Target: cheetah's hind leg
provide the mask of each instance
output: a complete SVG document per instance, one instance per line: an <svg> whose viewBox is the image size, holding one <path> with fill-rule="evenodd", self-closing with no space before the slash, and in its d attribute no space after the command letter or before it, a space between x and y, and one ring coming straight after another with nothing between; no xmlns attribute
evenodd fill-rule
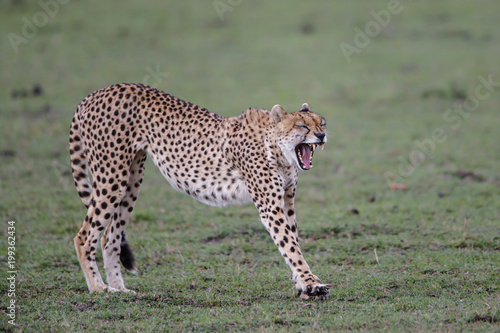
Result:
<svg viewBox="0 0 500 333"><path fill-rule="evenodd" d="M83 225L79 232L74 239L74 244L80 264L85 276L89 291L92 292L118 291L117 289L109 286L104 283L98 269L96 262L96 251L99 235L106 224L104 221L98 219L95 213L96 210L94 201L92 200L87 212Z"/></svg>
<svg viewBox="0 0 500 333"><path fill-rule="evenodd" d="M137 197L138 197L144 173L144 164L147 157L146 153L141 151L135 157L129 169L129 176L125 195L119 205L119 211L107 228L101 240L101 244L103 252L104 265L107 277L107 281L110 286L120 291L129 292L133 292L125 287L119 264L120 260L124 268L133 273L137 273L135 266L135 259L125 236L125 229L131 218Z"/></svg>

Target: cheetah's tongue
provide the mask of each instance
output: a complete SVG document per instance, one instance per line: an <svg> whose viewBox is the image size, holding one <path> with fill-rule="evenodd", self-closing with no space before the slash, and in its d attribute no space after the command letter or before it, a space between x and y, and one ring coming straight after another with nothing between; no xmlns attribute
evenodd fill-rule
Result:
<svg viewBox="0 0 500 333"><path fill-rule="evenodd" d="M308 171L311 167L311 147L307 144L301 144L299 147L299 158L302 164L303 169Z"/></svg>

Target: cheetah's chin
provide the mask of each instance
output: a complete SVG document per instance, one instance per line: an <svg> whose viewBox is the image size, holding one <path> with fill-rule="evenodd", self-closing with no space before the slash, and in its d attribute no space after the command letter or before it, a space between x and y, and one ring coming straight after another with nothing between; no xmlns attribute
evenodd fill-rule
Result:
<svg viewBox="0 0 500 333"><path fill-rule="evenodd" d="M312 160L315 149L319 146L324 147L324 144L317 144L301 143L295 147L295 150L299 167L303 170L308 170L313 167L312 166Z"/></svg>

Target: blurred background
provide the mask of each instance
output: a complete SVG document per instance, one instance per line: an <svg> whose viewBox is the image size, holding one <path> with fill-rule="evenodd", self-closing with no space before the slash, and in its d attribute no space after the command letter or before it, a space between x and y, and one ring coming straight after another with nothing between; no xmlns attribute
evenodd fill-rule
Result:
<svg viewBox="0 0 500 333"><path fill-rule="evenodd" d="M297 111L304 102L327 119L328 141L324 151L316 152L313 169L300 175L296 205L303 244L315 273L333 284L337 299L354 300L352 317L355 321L367 301L380 304L378 294L389 294L382 312L390 320L406 317L406 308L415 309L414 324L421 328L422 314L447 326L485 312L498 300L498 251L500 244L500 147L499 143L500 67L500 1L441 0L271 1L258 0L170 1L140 1L0 0L0 219L17 221L17 236L22 275L22 296L27 304L37 299L41 302L22 316L47 330L60 323L59 309L64 309L71 321L87 325L93 312L80 312L69 306L75 297L92 308L71 242L86 214L73 185L68 152L69 126L77 105L92 91L120 82L142 82L225 116L236 116L249 107L269 109L279 103L289 112ZM282 304L260 311L262 289L280 302L283 289L289 291L288 271L259 222L253 205L212 209L172 190L148 158L146 175L128 236L146 278L126 276L133 289L178 293L185 304L197 304L206 297L211 308L212 294L204 294L223 273L227 278L223 289L251 285L249 300L257 300L255 319L268 311L273 317ZM435 314L425 293L416 309L413 296L425 287L443 311ZM375 317L384 328L392 326L368 311L359 321L370 326ZM107 327L110 305L103 299L101 327ZM163 303L154 303L160 319L164 316ZM326 303L318 311L330 306L329 314L339 310L333 303ZM401 300L410 305L386 312ZM476 303L461 303L472 292ZM373 250L378 249L382 267L375 261ZM287 304L295 316L295 303L291 297ZM468 272L483 272L486 277L477 278ZM39 320L45 312L52 318L47 322ZM235 264L246 274L233 274ZM150 307L137 302L137 312ZM232 289L224 297L240 297ZM197 317L187 317L186 324L197 322ZM484 290L473 284L482 278ZM282 285L273 290L267 281ZM204 314L210 306L195 308ZM383 289L362 289L370 284ZM266 324L257 319L255 328Z"/></svg>
<svg viewBox="0 0 500 333"><path fill-rule="evenodd" d="M41 1L1 1L1 27L0 90L2 194L13 197L32 188L18 185L17 180L36 175L37 182L52 184L54 180L44 175L68 176L67 133L74 109L82 99L96 89L119 82L143 82L226 116L236 116L248 107L269 108L278 103L291 113L307 101L313 110L327 117L329 135L328 150L316 155L316 170L306 174L308 183L318 180L330 189L336 188L358 196L361 190L369 196L384 195L392 182L447 194L456 187L448 176L497 181L500 158L498 139L498 84L481 88L485 81L499 82L500 25L497 15L500 6L494 1L317 1L313 4L302 1L181 1L117 2L45 0ZM463 103L468 103L470 112L458 112ZM332 201L344 196L332 192ZM475 104L477 88L482 98Z"/></svg>

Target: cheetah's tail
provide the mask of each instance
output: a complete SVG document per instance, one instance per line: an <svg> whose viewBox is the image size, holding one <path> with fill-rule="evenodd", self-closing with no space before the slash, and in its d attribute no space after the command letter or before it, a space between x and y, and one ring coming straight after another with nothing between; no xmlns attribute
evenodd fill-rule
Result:
<svg viewBox="0 0 500 333"><path fill-rule="evenodd" d="M80 136L80 130L77 117L77 113L73 118L70 130L69 145L69 150L71 161L73 178L79 195L84 205L88 208L90 204L91 200L92 185L91 184L88 173L88 163L85 154L85 148L82 140Z"/></svg>
<svg viewBox="0 0 500 333"><path fill-rule="evenodd" d="M120 260L124 268L130 272L135 274L139 272L138 271L135 266L135 258L130 247L128 242L125 236L125 232L122 232L122 238L120 246Z"/></svg>

